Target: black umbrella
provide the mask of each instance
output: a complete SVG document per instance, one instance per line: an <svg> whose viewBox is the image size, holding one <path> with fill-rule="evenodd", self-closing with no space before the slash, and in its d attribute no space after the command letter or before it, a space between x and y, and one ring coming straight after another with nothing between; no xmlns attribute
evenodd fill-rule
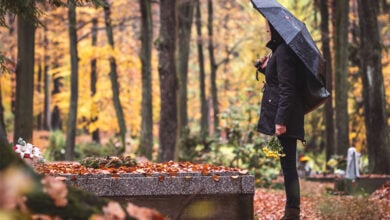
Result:
<svg viewBox="0 0 390 220"><path fill-rule="evenodd" d="M297 55L305 65L308 69L318 80L323 81L323 76L325 73L325 61L322 56L319 50L314 42L304 23L299 20L284 7L275 0L251 0L254 6L272 25L288 45Z"/></svg>
<svg viewBox="0 0 390 220"><path fill-rule="evenodd" d="M306 75L304 104L305 112L306 114L325 102L330 95L324 86L326 82L324 78L326 71L325 61L305 25L305 24L298 19L284 7L275 0L251 0L254 7L268 20L290 48L291 48L305 65Z"/></svg>

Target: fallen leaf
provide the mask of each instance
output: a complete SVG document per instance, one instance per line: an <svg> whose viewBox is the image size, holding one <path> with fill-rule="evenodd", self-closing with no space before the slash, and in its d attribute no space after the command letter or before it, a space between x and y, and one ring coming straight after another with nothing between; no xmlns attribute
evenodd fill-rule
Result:
<svg viewBox="0 0 390 220"><path fill-rule="evenodd" d="M165 177L166 176L160 175L158 178L160 182L164 181Z"/></svg>
<svg viewBox="0 0 390 220"><path fill-rule="evenodd" d="M238 172L242 175L247 175L248 174L248 170L241 170Z"/></svg>
<svg viewBox="0 0 390 220"><path fill-rule="evenodd" d="M159 212L154 209L152 209L144 207L140 207L135 205L131 203L128 203L126 210L128 214L132 217L136 218L138 220L163 220L165 219Z"/></svg>
<svg viewBox="0 0 390 220"><path fill-rule="evenodd" d="M44 176L41 181L41 182L43 186L43 192L50 196L53 200L55 205L59 207L64 207L67 205L68 201L67 199L68 191L66 184L62 181L58 180L54 177L50 176Z"/></svg>
<svg viewBox="0 0 390 220"><path fill-rule="evenodd" d="M118 202L115 202L111 201L107 204L108 205L103 207L103 211L105 218L105 219L114 220L124 220L126 216L126 214L123 210Z"/></svg>
<svg viewBox="0 0 390 220"><path fill-rule="evenodd" d="M113 178L120 178L120 175L116 173L114 173L110 176Z"/></svg>
<svg viewBox="0 0 390 220"><path fill-rule="evenodd" d="M62 176L58 176L54 178L57 180L64 181L68 178Z"/></svg>
<svg viewBox="0 0 390 220"><path fill-rule="evenodd" d="M231 176L232 177L230 178L235 180L239 178L239 176L237 175Z"/></svg>

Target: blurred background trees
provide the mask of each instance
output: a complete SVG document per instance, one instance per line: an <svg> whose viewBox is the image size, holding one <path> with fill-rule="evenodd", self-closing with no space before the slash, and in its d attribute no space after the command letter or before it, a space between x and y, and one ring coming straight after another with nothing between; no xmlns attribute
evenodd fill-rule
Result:
<svg viewBox="0 0 390 220"><path fill-rule="evenodd" d="M252 164L258 148L266 137L256 134L255 127L258 119L259 105L263 78L256 82L253 63L259 57L267 53L266 45L265 21L247 0L231 0L213 1L209 0L141 1L126 0L85 2L76 4L73 23L69 13L73 7L58 0L48 1L27 1L31 6L17 2L4 1L0 2L1 65L9 70L0 74L0 141L11 142L20 137L45 149L57 148L69 154L67 159L77 159L85 145L90 145L93 152L112 147L113 151L138 154L153 160L192 160L229 163L234 159L236 165ZM299 148L300 153L310 154L321 170L325 169L325 164L333 155L345 155L348 146L354 146L370 161L366 171L378 173L390 173L390 164L386 158L390 153L388 125L389 121L390 62L389 51L390 44L389 7L387 1L339 1L331 0L279 1L306 24L328 62L327 86L332 92L332 98L327 104L307 115L305 124L307 144ZM58 137L53 136L59 136L67 140L65 146L54 146Z"/></svg>

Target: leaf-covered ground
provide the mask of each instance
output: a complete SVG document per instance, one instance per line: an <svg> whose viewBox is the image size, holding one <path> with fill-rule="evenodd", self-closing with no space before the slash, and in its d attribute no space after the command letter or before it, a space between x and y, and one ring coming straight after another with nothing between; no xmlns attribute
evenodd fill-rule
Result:
<svg viewBox="0 0 390 220"><path fill-rule="evenodd" d="M323 183L300 180L301 190L301 219L313 220L344 219L349 219L353 220L358 219L364 220L373 219L383 220L390 219L390 182L389 182L372 194L367 196L357 196L331 195L326 192L333 188L333 183ZM277 190L260 188L256 190L254 198L254 210L256 218L260 220L278 220L283 216L284 212L285 196L283 190Z"/></svg>

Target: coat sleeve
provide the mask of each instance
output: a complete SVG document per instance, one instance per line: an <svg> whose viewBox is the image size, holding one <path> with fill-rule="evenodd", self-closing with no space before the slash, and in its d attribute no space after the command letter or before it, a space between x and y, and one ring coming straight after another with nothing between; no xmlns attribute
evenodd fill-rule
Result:
<svg viewBox="0 0 390 220"><path fill-rule="evenodd" d="M292 109L296 100L297 92L296 83L297 79L298 63L298 58L293 52L286 44L282 44L278 50L280 50L276 58L277 69L277 73L279 89L279 100L277 114L276 112L275 124L286 125L286 127L291 115Z"/></svg>

